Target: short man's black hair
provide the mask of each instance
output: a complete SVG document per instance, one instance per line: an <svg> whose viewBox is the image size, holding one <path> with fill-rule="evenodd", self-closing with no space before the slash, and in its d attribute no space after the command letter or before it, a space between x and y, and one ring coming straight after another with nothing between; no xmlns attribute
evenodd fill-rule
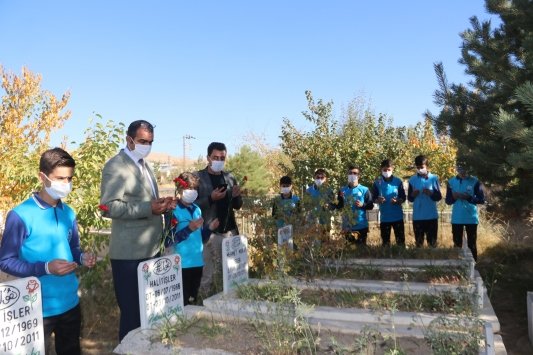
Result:
<svg viewBox="0 0 533 355"><path fill-rule="evenodd" d="M349 165L348 169L346 170L350 171L354 169L357 169L359 172L360 173L362 172L361 168L359 166L353 165Z"/></svg>
<svg viewBox="0 0 533 355"><path fill-rule="evenodd" d="M394 165L392 160L390 159L386 159L382 161L380 167L383 168L393 167L393 165Z"/></svg>
<svg viewBox="0 0 533 355"><path fill-rule="evenodd" d="M127 130L127 136L128 136L135 139L137 131L139 128L143 128L147 130L151 133L155 132L154 131L154 126L150 123L148 121L142 120L137 120L130 123L130 124Z"/></svg>
<svg viewBox="0 0 533 355"><path fill-rule="evenodd" d="M415 166L429 165L429 161L428 158L424 155L419 155L415 157Z"/></svg>
<svg viewBox="0 0 533 355"><path fill-rule="evenodd" d="M210 156L213 151L213 150L226 151L227 151L225 144L220 142L213 142L211 143L210 143L207 149L207 155Z"/></svg>
<svg viewBox="0 0 533 355"><path fill-rule="evenodd" d="M44 152L40 157L39 170L46 175L50 174L56 167L69 167L74 168L76 164L75 161L69 153L62 149L58 147L51 149Z"/></svg>
<svg viewBox="0 0 533 355"><path fill-rule="evenodd" d="M327 173L325 169L321 168L320 168L315 171L313 176L317 176L316 175L322 174L327 177Z"/></svg>
<svg viewBox="0 0 533 355"><path fill-rule="evenodd" d="M281 177L279 182L281 186L282 185L292 185L292 179L288 176L285 176Z"/></svg>

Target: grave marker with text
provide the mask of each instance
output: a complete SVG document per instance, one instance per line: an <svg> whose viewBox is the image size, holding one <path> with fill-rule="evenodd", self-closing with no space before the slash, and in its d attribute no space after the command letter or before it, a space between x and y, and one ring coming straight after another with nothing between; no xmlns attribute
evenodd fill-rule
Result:
<svg viewBox="0 0 533 355"><path fill-rule="evenodd" d="M181 257L177 254L170 255L146 261L139 264L137 271L138 275L140 312L141 316L141 329L150 329L160 321L178 314L182 314L184 305L183 298L183 289L181 263Z"/></svg>
<svg viewBox="0 0 533 355"><path fill-rule="evenodd" d="M40 281L35 277L28 277L0 283L0 354L19 354L24 355L45 354L42 307L41 286Z"/></svg>
<svg viewBox="0 0 533 355"><path fill-rule="evenodd" d="M228 293L234 286L248 281L248 263L247 240L245 236L238 235L236 236L225 238L222 243L223 289L224 293Z"/></svg>

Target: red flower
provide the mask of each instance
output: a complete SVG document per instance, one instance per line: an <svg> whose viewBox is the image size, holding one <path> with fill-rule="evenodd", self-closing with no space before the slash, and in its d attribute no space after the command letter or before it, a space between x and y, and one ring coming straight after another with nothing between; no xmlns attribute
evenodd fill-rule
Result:
<svg viewBox="0 0 533 355"><path fill-rule="evenodd" d="M39 288L39 285L36 280L29 280L27 285L26 288L31 295L36 290Z"/></svg>
<svg viewBox="0 0 533 355"><path fill-rule="evenodd" d="M176 218L172 218L170 223L171 225L171 227L173 227L177 225L178 224L178 220Z"/></svg>
<svg viewBox="0 0 533 355"><path fill-rule="evenodd" d="M177 255L175 257L175 264L179 264L180 262L180 257L181 256Z"/></svg>
<svg viewBox="0 0 533 355"><path fill-rule="evenodd" d="M174 179L174 181L176 185L177 188L179 184L182 188L186 188L188 187L188 183L186 181L179 177L178 177Z"/></svg>
<svg viewBox="0 0 533 355"><path fill-rule="evenodd" d="M108 212L109 211L109 207L107 205L103 204L102 204L98 206L99 209L104 212Z"/></svg>
<svg viewBox="0 0 533 355"><path fill-rule="evenodd" d="M142 270L144 271L142 272L146 272L144 273L148 272L149 268L148 264L145 263L143 266Z"/></svg>

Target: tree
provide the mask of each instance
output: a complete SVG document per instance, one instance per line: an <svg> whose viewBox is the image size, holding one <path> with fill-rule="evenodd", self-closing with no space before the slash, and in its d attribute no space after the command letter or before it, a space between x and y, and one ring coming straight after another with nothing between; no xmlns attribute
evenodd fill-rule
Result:
<svg viewBox="0 0 533 355"><path fill-rule="evenodd" d="M103 123L98 121L85 130L85 140L71 153L76 162L75 179L72 193L68 197L67 201L76 212L82 247L96 252L101 250L103 246L108 244L109 237L93 233L109 225L108 221L104 220L99 209L101 175L102 169L106 161L116 154L125 136L125 127L123 123L115 124L112 120ZM96 115L99 120L103 117Z"/></svg>
<svg viewBox="0 0 533 355"><path fill-rule="evenodd" d="M269 188L269 181L264 177L268 175L266 167L265 160L259 153L253 150L249 146L245 145L240 148L239 152L234 155L229 157L226 164L227 170L232 172L240 185L244 180L245 175L247 179L244 187L247 191L247 193L253 196L263 195L267 193Z"/></svg>
<svg viewBox="0 0 533 355"><path fill-rule="evenodd" d="M480 179L498 190L497 194L504 205L513 207L510 211L528 211L532 208L533 190L532 182L533 168L531 161L531 141L533 116L527 105L532 98L526 94L532 89L528 82L533 76L533 2L525 0L486 0L486 6L489 13L499 15L502 23L492 31L490 21L480 22L477 17L470 18L471 28L462 33L462 57L459 62L466 66L465 72L473 77L467 85L448 83L442 63L436 63L435 67L439 88L435 93L435 101L442 109L437 116L427 113L440 133L449 134L457 143L459 160L467 164Z"/></svg>
<svg viewBox="0 0 533 355"><path fill-rule="evenodd" d="M27 198L30 192L38 186L39 182L37 177L39 157L43 151L49 148L50 133L62 127L64 121L70 117L70 111L64 111L71 95L67 92L59 99L49 92L41 89L41 76L33 73L26 68L22 68L22 76L6 72L0 65L0 73L2 80L2 89L6 92L2 97L0 109L0 168L0 210L7 210Z"/></svg>
<svg viewBox="0 0 533 355"><path fill-rule="evenodd" d="M328 170L330 185L337 187L347 183L346 170L352 164L357 166L362 170L361 183L370 187L378 173L381 161L388 158L395 161L396 175L405 177L413 174L413 163L415 155L424 154L430 158L432 168L442 179L451 176L455 161L455 146L447 136L438 137L429 120L412 127L393 127L391 119L382 114L376 115L367 105L361 104L361 98L353 100L339 121L332 116L332 102L325 103L321 100L314 101L311 92L306 91L309 111L303 113L304 117L314 124L314 128L307 132L297 130L289 120L285 118L282 130L282 151L293 162L285 166L287 174L292 175L297 185L301 188L312 182L313 173L318 167Z"/></svg>

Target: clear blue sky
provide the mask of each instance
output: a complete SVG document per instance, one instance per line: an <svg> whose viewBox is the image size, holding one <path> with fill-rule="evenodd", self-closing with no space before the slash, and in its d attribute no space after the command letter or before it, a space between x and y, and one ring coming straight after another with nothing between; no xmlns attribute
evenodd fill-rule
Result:
<svg viewBox="0 0 533 355"><path fill-rule="evenodd" d="M69 89L72 96L68 106L73 115L61 131L54 135L54 144L65 134L72 140L80 141L94 111L105 118L128 123L142 117L156 125L154 151L182 157L182 137L187 134L194 136L188 156L194 158L204 154L209 141L226 142L230 154L247 141L242 137L251 132L264 137L271 146L278 145L283 117L287 117L302 129L308 127L300 112L306 110L305 90L311 90L316 98L334 102L336 115L354 98L361 95L371 102L376 113L384 113L393 118L395 125L413 125L421 120L425 109L438 112L432 97L437 85L432 63L443 61L450 82L467 82L463 66L458 64L461 42L459 33L470 27L469 18L474 15L483 20L490 18L485 9L483 0L411 1L356 1L280 0L262 1L21 1L0 0L0 62L7 70L19 74L23 65L43 76L42 87L58 95Z"/></svg>

